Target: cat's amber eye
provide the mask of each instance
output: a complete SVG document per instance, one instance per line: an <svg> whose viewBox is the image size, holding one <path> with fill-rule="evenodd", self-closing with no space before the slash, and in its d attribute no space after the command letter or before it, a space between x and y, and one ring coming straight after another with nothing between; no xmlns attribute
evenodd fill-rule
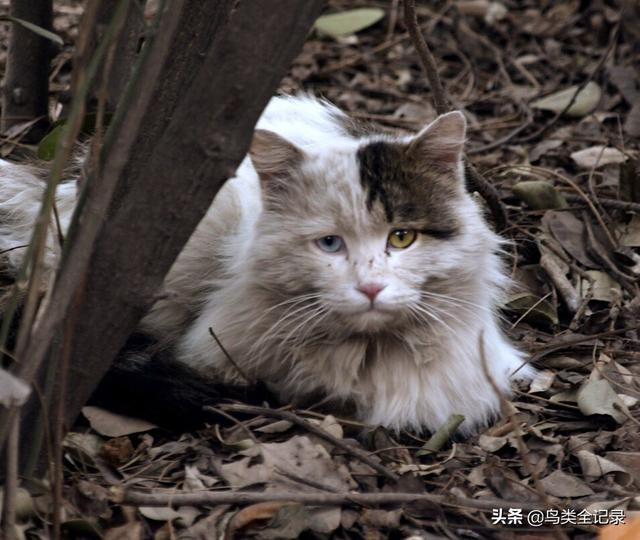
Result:
<svg viewBox="0 0 640 540"><path fill-rule="evenodd" d="M409 247L415 241L417 237L417 233L415 230L405 229L396 229L389 234L388 241L388 246L398 249L404 249Z"/></svg>

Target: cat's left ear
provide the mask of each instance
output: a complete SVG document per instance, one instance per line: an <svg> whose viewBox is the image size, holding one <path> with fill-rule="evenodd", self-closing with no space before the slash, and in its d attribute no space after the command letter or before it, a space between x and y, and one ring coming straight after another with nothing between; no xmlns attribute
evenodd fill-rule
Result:
<svg viewBox="0 0 640 540"><path fill-rule="evenodd" d="M466 133L466 119L460 111L453 111L440 116L420 131L410 143L408 151L423 159L427 159L446 164L456 165L462 157Z"/></svg>
<svg viewBox="0 0 640 540"><path fill-rule="evenodd" d="M257 129L254 134L249 153L252 162L255 169L259 176L262 183L268 183L273 179L284 179L290 176L292 171L301 164L305 156L302 150L279 135L272 131L261 129Z"/></svg>

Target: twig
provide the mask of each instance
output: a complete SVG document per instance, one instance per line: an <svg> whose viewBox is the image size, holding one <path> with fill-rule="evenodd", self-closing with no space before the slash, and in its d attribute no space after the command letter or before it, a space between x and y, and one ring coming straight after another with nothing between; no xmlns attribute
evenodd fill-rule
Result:
<svg viewBox="0 0 640 540"><path fill-rule="evenodd" d="M564 300L567 307L571 313L576 313L580 304L580 296L559 265L549 254L544 253L540 259L540 265L546 272L549 277Z"/></svg>
<svg viewBox="0 0 640 540"><path fill-rule="evenodd" d="M505 208L500 199L499 194L494 186L487 181L467 159L465 165L466 173L466 177L470 187L481 195L486 202L490 210L496 226L497 230L500 231L507 227L507 216Z"/></svg>
<svg viewBox="0 0 640 540"><path fill-rule="evenodd" d="M256 381L248 377L231 356L221 342L211 327L209 327L208 330L210 334L231 365L232 365L245 381L248 385L255 385Z"/></svg>
<svg viewBox="0 0 640 540"><path fill-rule="evenodd" d="M306 505L321 506L334 506L348 504L367 506L388 505L421 502L431 503L435 505L489 511L500 508L505 509L520 509L527 511L543 509L541 505L529 502L487 498L475 499L450 495L440 495L429 493L412 493L400 492L378 493L307 493L298 491L294 492L271 492L227 491L155 493L145 493L113 487L111 491L111 498L115 503L125 505L161 507L197 506L204 505L213 506L227 504L251 504L263 502L290 501ZM587 504L573 501L572 508L584 508Z"/></svg>
<svg viewBox="0 0 640 540"><path fill-rule="evenodd" d="M406 26L412 41L427 75L431 88L436 111L439 115L444 114L450 110L450 106L438 74L436 64L432 54L419 28L415 7L415 0L404 0L404 17Z"/></svg>
<svg viewBox="0 0 640 540"><path fill-rule="evenodd" d="M367 452L358 448L348 444L330 434L326 431L291 412L260 407L251 406L240 404L224 404L217 406L221 409L228 411L259 415L275 418L288 421L323 439L331 444L356 458L370 467L389 480L396 482L400 478L396 474L390 471L385 467L371 458ZM210 408L205 406L203 410L210 410Z"/></svg>
<svg viewBox="0 0 640 540"><path fill-rule="evenodd" d="M605 208L617 210L640 212L640 203L634 202L623 201L607 198L599 198L598 201L601 206ZM569 202L586 204L584 200L581 196L568 194L563 194L564 198Z"/></svg>
<svg viewBox="0 0 640 540"><path fill-rule="evenodd" d="M640 323L629 327L607 331L591 335L567 340L560 343L551 343L537 349L530 360L531 363L539 360L548 354L580 344L593 340L616 335L631 331L640 330Z"/></svg>

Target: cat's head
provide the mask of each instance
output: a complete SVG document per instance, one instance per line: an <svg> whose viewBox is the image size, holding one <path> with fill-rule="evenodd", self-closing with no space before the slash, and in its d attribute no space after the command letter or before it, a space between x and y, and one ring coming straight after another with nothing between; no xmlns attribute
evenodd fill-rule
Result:
<svg viewBox="0 0 640 540"><path fill-rule="evenodd" d="M255 249L255 270L262 286L281 298L290 313L292 332L296 325L315 324L317 328L333 324L352 332L394 331L400 325L417 324L437 326L444 313L454 311L453 306L456 283L463 290L476 265L482 265L488 242L494 238L484 223L477 207L466 192L461 160L467 124L461 112L453 112L441 116L413 137L370 136L360 139L342 139L307 148L299 148L273 132L262 130L256 131L250 154L261 181L264 209L258 227Z"/></svg>

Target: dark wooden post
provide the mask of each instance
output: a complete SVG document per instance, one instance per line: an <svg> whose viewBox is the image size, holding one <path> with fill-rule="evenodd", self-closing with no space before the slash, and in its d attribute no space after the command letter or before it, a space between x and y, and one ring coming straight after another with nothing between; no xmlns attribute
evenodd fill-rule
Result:
<svg viewBox="0 0 640 540"><path fill-rule="evenodd" d="M2 116L0 129L3 133L16 124L40 118L31 129L30 136L33 140L37 140L43 135L49 124L48 117L48 81L51 53L51 41L18 24L12 22L11 26L5 78L2 84ZM30 22L46 29L51 29L52 21L52 0L11 0L11 15Z"/></svg>
<svg viewBox="0 0 640 540"><path fill-rule="evenodd" d="M97 177L90 179L68 235L66 252L51 298L32 333L30 343L16 372L24 381L45 383L47 366L65 370L67 393L54 387L50 404L64 400L64 427L68 427L99 382L123 343L151 303L167 272L225 180L232 175L248 149L256 121L304 41L311 26L324 4L324 0L272 0L265 2L175 0L135 80L115 116L107 136ZM22 447L27 448L41 410L35 399L24 409ZM0 410L0 427L8 419Z"/></svg>

